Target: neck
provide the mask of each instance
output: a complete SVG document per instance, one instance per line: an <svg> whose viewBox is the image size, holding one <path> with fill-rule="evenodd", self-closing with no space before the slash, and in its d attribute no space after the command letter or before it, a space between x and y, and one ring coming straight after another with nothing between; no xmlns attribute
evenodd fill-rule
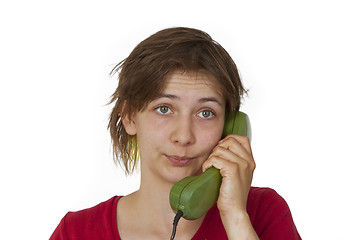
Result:
<svg viewBox="0 0 360 240"><path fill-rule="evenodd" d="M155 214L160 217L161 215L163 219L173 218L175 214L172 210L169 201L169 195L171 188L173 184L165 181L165 180L151 176L152 177L144 176L142 173L140 187L136 194L137 203L140 205L138 206L146 208L146 211Z"/></svg>
<svg viewBox="0 0 360 240"><path fill-rule="evenodd" d="M152 176L145 176L141 173L141 182L139 190L125 197L120 202L119 200L120 205L118 205L119 215L125 217L122 219L118 219L119 229L125 240L127 232L126 231L132 229L132 232L139 233L143 230L149 240L151 239L149 234L156 236L155 239L159 239L159 236L166 238L171 235L173 221L175 216L175 214L171 208L169 201L169 194L173 183L166 181L163 179ZM182 218L179 222L177 230L177 235L183 236L186 239L190 239L196 232L203 220L205 216L196 220L186 220ZM139 234L136 238L140 238ZM140 228L133 228L137 226Z"/></svg>

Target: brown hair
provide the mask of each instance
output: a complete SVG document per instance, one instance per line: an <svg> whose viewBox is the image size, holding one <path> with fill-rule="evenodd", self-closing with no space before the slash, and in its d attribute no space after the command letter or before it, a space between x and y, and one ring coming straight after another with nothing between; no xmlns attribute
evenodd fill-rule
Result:
<svg viewBox="0 0 360 240"><path fill-rule="evenodd" d="M130 116L134 113L143 109L161 92L168 74L176 70L187 72L194 72L203 71L215 77L217 84L226 103L226 113L230 113L239 109L242 97L245 92L236 65L226 50L206 33L200 30L191 28L177 27L162 30L152 35L137 45L127 58L116 65L111 72L111 75L118 73L118 86L111 99L110 103L116 102L111 113L108 127L112 138L114 162L123 163L125 168L126 173L132 173L139 160L139 156L136 136L132 136L127 134L121 120L121 116Z"/></svg>

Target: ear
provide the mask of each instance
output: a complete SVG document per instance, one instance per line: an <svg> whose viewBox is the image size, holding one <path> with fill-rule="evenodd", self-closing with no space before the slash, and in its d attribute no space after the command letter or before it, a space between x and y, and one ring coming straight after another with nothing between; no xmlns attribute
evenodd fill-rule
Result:
<svg viewBox="0 0 360 240"><path fill-rule="evenodd" d="M131 116L128 114L124 116L121 115L125 107L126 103L123 103L120 108L119 110L119 114L123 117L121 117L121 120L126 131L129 135L136 135L136 126L134 120L133 121L134 114L131 115Z"/></svg>
<svg viewBox="0 0 360 240"><path fill-rule="evenodd" d="M122 117L122 120L121 120L127 133L130 135L136 135L137 131L136 130L136 126L134 121L133 118L134 115L131 116L131 117L128 115L126 115Z"/></svg>

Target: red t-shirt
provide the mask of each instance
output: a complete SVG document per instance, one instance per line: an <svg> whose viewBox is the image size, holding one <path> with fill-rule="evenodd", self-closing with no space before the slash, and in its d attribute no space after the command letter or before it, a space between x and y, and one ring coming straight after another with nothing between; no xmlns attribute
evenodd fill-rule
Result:
<svg viewBox="0 0 360 240"><path fill-rule="evenodd" d="M269 188L258 188L252 187L249 192L247 207L247 211L254 229L261 240L297 240L302 238L298 233L288 206L284 199L273 190ZM117 227L117 204L120 197L116 196L93 207L76 212L70 212L66 214L59 224L50 238L50 240L121 240L119 234ZM195 240L223 240L228 239L224 228L222 224L218 208L215 204L208 212L202 224L192 239Z"/></svg>

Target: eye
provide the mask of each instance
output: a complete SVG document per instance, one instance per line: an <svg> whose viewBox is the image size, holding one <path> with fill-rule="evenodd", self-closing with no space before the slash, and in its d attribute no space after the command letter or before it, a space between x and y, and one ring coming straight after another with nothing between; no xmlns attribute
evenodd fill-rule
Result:
<svg viewBox="0 0 360 240"><path fill-rule="evenodd" d="M158 106L160 107L156 107L155 109L158 113L163 114L170 114L171 112L170 108L166 106Z"/></svg>
<svg viewBox="0 0 360 240"><path fill-rule="evenodd" d="M199 113L197 115L202 118L208 119L213 117L216 115L210 110L204 110Z"/></svg>

